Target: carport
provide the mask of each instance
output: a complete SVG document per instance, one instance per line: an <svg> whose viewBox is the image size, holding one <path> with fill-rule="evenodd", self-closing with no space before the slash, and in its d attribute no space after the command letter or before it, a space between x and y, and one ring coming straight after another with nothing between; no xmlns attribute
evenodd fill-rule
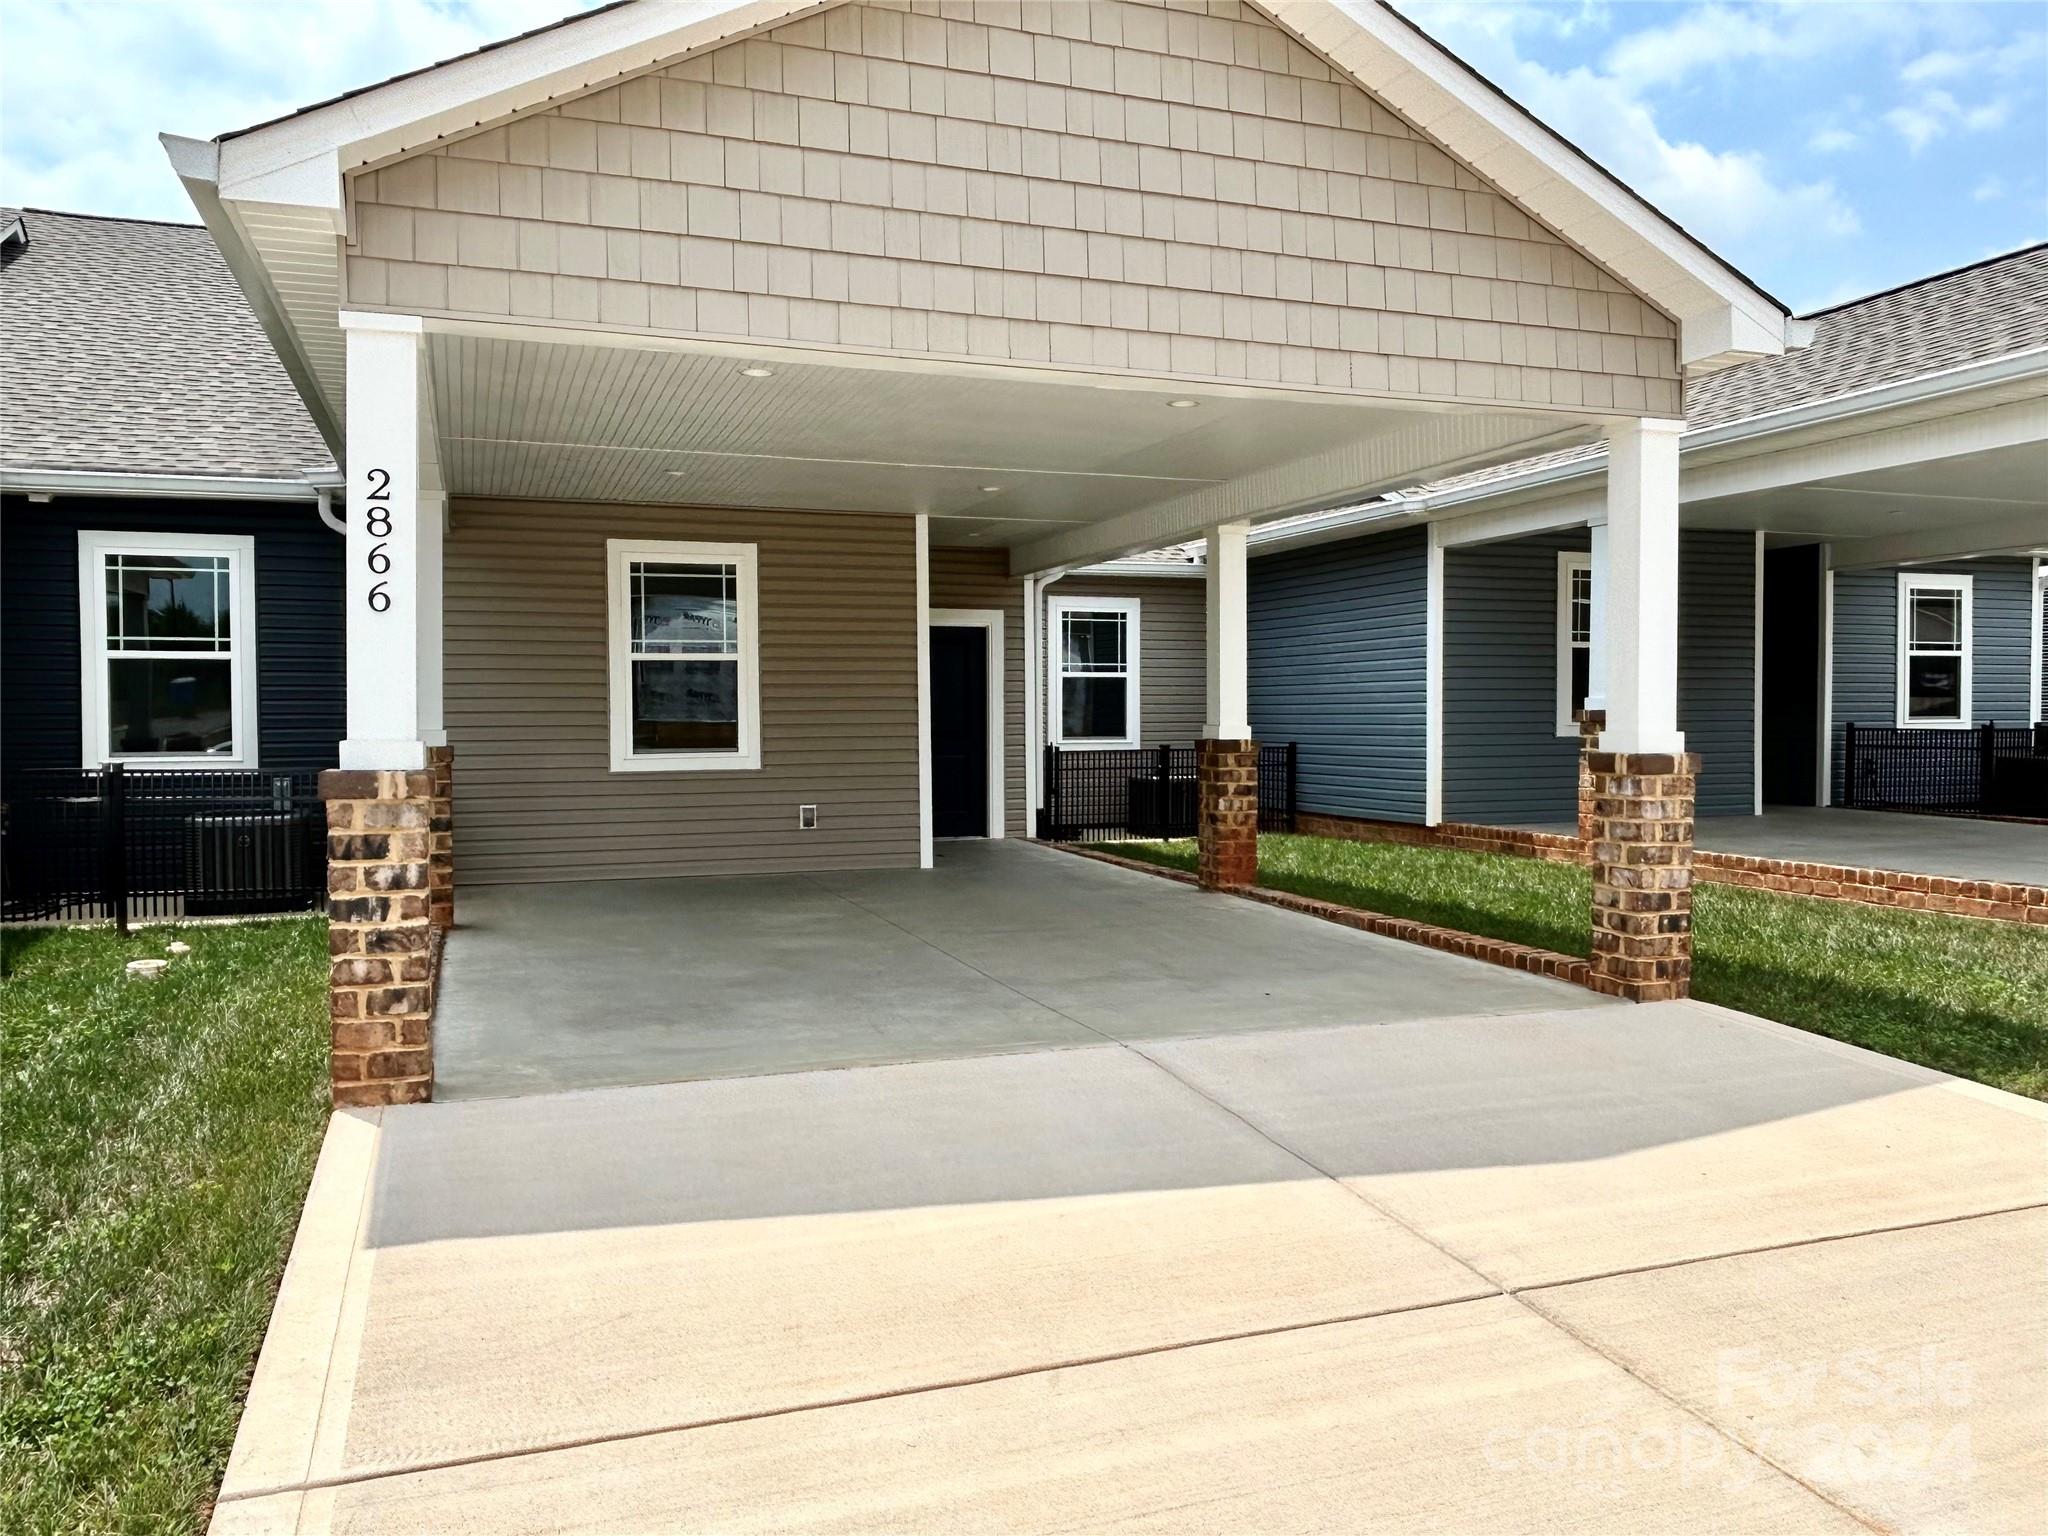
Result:
<svg viewBox="0 0 2048 1536"><path fill-rule="evenodd" d="M463 925L449 936L437 1025L438 1097L453 1099L949 1058L1193 1036L1602 1004L1580 988L1310 920L1018 841L940 843L933 869L488 887L466 897Z"/></svg>

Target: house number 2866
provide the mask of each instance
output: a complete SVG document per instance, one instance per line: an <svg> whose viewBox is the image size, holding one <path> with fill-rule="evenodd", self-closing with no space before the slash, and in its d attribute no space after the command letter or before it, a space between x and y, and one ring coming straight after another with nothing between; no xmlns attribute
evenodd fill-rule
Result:
<svg viewBox="0 0 2048 1536"><path fill-rule="evenodd" d="M392 562L386 545L392 533L390 478L389 470L373 466L367 473L370 488L367 494L366 530L374 542L367 556L367 565L373 575L384 578L390 571ZM378 580L368 589L367 602L371 611L381 613L388 610L392 600L385 580Z"/></svg>

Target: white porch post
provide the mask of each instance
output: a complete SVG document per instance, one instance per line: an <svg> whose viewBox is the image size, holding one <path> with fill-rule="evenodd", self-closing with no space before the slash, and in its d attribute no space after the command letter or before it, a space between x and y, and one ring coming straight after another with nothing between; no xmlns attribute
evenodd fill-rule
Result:
<svg viewBox="0 0 2048 1536"><path fill-rule="evenodd" d="M1206 595L1207 599L1205 739L1245 741L1251 737L1248 704L1247 545L1250 523L1232 523L1215 526L1207 531Z"/></svg>
<svg viewBox="0 0 2048 1536"><path fill-rule="evenodd" d="M1204 736L1197 749L1198 879L1205 889L1219 890L1248 887L1256 883L1258 816L1258 751L1251 737L1248 690L1247 522L1217 525L1207 530L1206 710Z"/></svg>
<svg viewBox="0 0 2048 1536"><path fill-rule="evenodd" d="M343 769L420 769L426 765L421 716L422 510L420 414L422 323L417 317L342 312L347 349L346 643L347 733L339 749ZM439 508L435 504L436 527L429 546L436 566L431 585L438 600ZM438 694L439 656L432 663L431 684Z"/></svg>
<svg viewBox="0 0 2048 1536"><path fill-rule="evenodd" d="M917 654L916 670L918 737L919 868L931 869L934 862L932 795L929 637L930 592L929 569L929 522L927 514L915 514L914 527Z"/></svg>
<svg viewBox="0 0 2048 1536"><path fill-rule="evenodd" d="M1594 582L1596 625L1604 618L1605 636L1596 631L1595 658L1599 658L1598 639L1606 639L1604 752L1677 754L1685 749L1676 713L1677 655L1679 441L1683 422L1644 418L1609 428L1606 583Z"/></svg>
<svg viewBox="0 0 2048 1536"><path fill-rule="evenodd" d="M1588 711L1604 711L1607 707L1607 689L1609 638L1607 631L1608 607L1609 555L1608 527L1604 521L1590 525L1590 552L1589 569L1591 594L1588 660L1588 689L1583 708Z"/></svg>

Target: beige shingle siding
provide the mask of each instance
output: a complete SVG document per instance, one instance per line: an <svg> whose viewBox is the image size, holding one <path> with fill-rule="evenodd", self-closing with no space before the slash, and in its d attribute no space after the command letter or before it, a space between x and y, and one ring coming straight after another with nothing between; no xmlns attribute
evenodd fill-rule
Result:
<svg viewBox="0 0 2048 1536"><path fill-rule="evenodd" d="M992 609L1002 612L1004 627L1003 677L1005 829L1008 836L1025 836L1024 753L1025 688L1023 674L1024 640L1022 581L1009 575L1007 554L1001 550L934 548L930 553L929 603L933 608Z"/></svg>
<svg viewBox="0 0 2048 1536"><path fill-rule="evenodd" d="M1198 12L1110 0L1095 4L845 5L353 179L356 242L346 262L350 304L1206 377L1675 414L1679 405L1673 323L1270 23L1229 2Z"/></svg>
<svg viewBox="0 0 2048 1536"><path fill-rule="evenodd" d="M918 853L915 542L910 518L508 502L457 502L446 552L446 715L455 754L460 877L465 884L916 865ZM743 772L612 773L609 766L605 541L619 537L750 542L758 545L762 768ZM801 803L819 805L818 829L797 830Z"/></svg>

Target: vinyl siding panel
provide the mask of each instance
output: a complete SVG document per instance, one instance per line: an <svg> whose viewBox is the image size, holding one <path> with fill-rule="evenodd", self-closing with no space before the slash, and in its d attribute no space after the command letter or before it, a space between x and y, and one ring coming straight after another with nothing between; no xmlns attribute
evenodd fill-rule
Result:
<svg viewBox="0 0 2048 1536"><path fill-rule="evenodd" d="M1249 594L1251 715L1260 740L1299 743L1298 794L1303 810L1419 823L1425 815L1425 699L1426 545L1422 530L1407 531L1258 558L1250 563Z"/></svg>
<svg viewBox="0 0 2048 1536"><path fill-rule="evenodd" d="M1590 547L1586 529L1445 551L1444 809L1447 820L1515 823L1568 821L1576 815L1577 737L1556 732L1557 556ZM1754 536L1744 532L1688 530L1681 533L1678 715L1689 749L1702 754L1699 809L1702 814L1744 814L1754 810Z"/></svg>
<svg viewBox="0 0 2048 1536"><path fill-rule="evenodd" d="M1003 689L1005 832L1009 837L1027 834L1024 806L1025 694L1023 667L1025 647L1022 579L1009 576L1006 551L937 548L930 551L930 605L934 608L994 609L1002 612L1004 629Z"/></svg>
<svg viewBox="0 0 2048 1536"><path fill-rule="evenodd" d="M342 633L344 541L320 522L311 504L63 497L44 505L9 495L0 499L0 731L7 770L79 767L81 755L78 533L89 530L253 536L255 541L258 737L262 769L281 772L332 768L345 726L345 666Z"/></svg>
<svg viewBox="0 0 2048 1536"><path fill-rule="evenodd" d="M1196 577L1094 577L1076 574L1063 578L1045 590L1047 617L1044 634L1049 656L1056 639L1049 617L1052 598L1103 597L1134 598L1140 601L1140 745L1192 744L1201 737L1206 711L1206 582ZM1048 717L1045 739L1051 740L1050 716L1057 703L1049 663L1045 670Z"/></svg>
<svg viewBox="0 0 2048 1536"><path fill-rule="evenodd" d="M1898 645L1898 567L1834 572L1833 673L1830 780L1835 801L1843 799L1842 742L1845 724L1892 726L1896 724ZM2032 569L2026 560L1985 560L1915 568L1917 572L1971 575L1973 592L1972 710L1974 722L2028 723L2031 713Z"/></svg>
<svg viewBox="0 0 2048 1536"><path fill-rule="evenodd" d="M738 512L646 507L457 502L446 550L446 715L455 764L458 883L492 883L916 865L918 853L915 534L912 519L788 512ZM749 542L758 546L762 768L736 772L614 773L609 768L605 541L611 537ZM817 830L797 830L800 803L819 806Z"/></svg>

